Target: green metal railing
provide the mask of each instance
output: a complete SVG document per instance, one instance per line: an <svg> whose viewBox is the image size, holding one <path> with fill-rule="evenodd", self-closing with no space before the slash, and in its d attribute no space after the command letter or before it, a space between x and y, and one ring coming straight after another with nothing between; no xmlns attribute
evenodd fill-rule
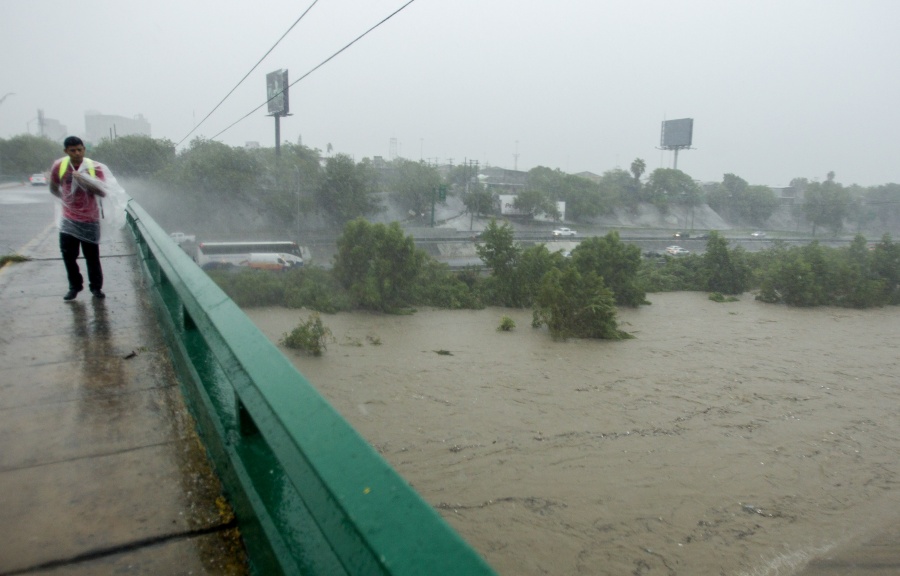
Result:
<svg viewBox="0 0 900 576"><path fill-rule="evenodd" d="M174 361L203 439L234 508L255 574L440 575L466 576L495 573L320 395L249 319L133 200L127 206L127 221L136 241L150 291L173 352Z"/></svg>

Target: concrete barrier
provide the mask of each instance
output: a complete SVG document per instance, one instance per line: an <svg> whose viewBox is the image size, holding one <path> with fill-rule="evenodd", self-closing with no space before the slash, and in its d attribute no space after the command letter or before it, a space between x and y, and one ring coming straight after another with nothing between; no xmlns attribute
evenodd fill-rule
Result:
<svg viewBox="0 0 900 576"><path fill-rule="evenodd" d="M128 223L138 245L150 292L172 349L175 364L204 441L234 507L254 572L261 574L303 574L470 575L495 573L323 398L201 269L183 252L140 206L131 200L127 209Z"/></svg>

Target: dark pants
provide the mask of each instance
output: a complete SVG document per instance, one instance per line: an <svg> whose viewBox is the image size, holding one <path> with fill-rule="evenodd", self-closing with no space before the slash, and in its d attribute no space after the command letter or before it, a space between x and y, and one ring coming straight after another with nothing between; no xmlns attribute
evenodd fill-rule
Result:
<svg viewBox="0 0 900 576"><path fill-rule="evenodd" d="M68 277L69 289L79 291L83 289L83 278L77 262L80 250L82 251L86 262L90 290L101 290L103 285L103 277L98 244L87 242L69 234L61 233L59 237L60 248Z"/></svg>

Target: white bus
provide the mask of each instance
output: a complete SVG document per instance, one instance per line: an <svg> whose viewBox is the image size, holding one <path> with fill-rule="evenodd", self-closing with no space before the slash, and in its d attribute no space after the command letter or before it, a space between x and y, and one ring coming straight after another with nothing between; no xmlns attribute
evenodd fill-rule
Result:
<svg viewBox="0 0 900 576"><path fill-rule="evenodd" d="M202 269L225 268L236 266L247 265L251 258L251 254L279 254L293 266L302 266L303 262L300 247L295 241L254 241L252 242L201 242L197 245L195 261Z"/></svg>

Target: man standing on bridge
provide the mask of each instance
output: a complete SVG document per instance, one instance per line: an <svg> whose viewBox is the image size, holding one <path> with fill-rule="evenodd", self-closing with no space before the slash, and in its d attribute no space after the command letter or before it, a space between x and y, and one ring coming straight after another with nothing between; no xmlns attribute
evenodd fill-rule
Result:
<svg viewBox="0 0 900 576"><path fill-rule="evenodd" d="M95 298L105 298L103 291L103 277L99 249L102 205L98 199L106 196L106 191L98 184L106 180L102 165L85 157L85 149L82 139L71 135L63 142L66 156L56 161L50 170L50 192L62 202L62 212L59 222L59 243L68 278L69 289L64 298L65 302L74 300L83 287L83 278L77 262L79 251L83 252L86 263L90 290Z"/></svg>

